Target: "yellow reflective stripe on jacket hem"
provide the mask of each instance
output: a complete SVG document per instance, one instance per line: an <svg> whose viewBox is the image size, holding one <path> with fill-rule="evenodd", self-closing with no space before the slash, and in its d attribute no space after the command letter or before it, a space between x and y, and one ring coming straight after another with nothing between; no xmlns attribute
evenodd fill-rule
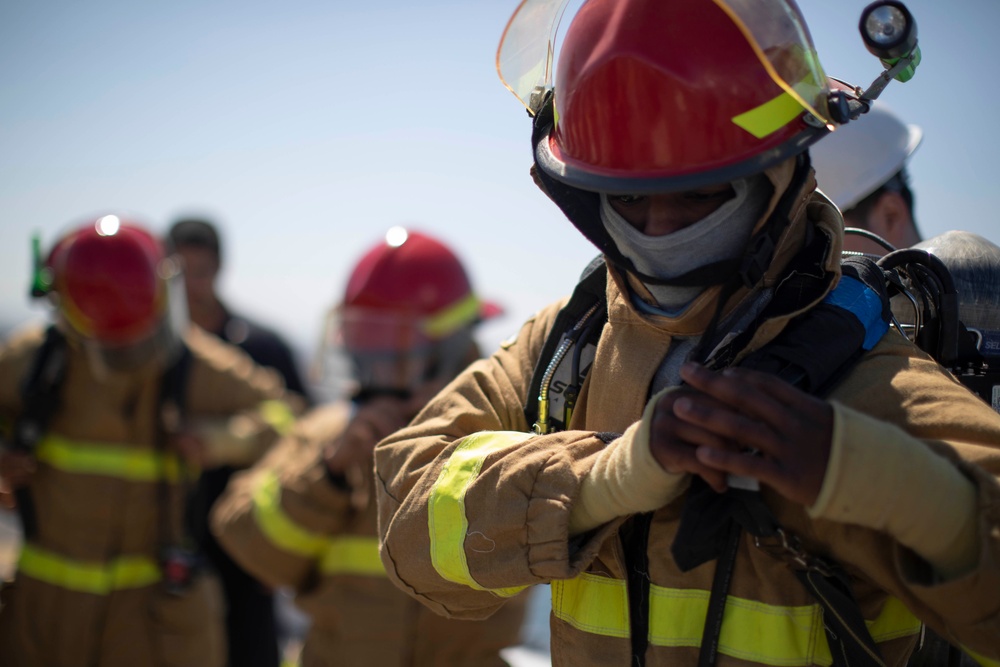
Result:
<svg viewBox="0 0 1000 667"><path fill-rule="evenodd" d="M155 584L161 577L159 566L154 560L143 556L120 557L109 562L87 562L70 559L30 544L24 544L18 563L18 572L57 587L78 592L105 595L117 590L139 588Z"/></svg>
<svg viewBox="0 0 1000 667"><path fill-rule="evenodd" d="M474 580L469 569L464 547L464 543L469 528L465 508L465 497L469 487L477 478L486 457L492 452L528 440L532 435L522 432L496 431L478 433L466 437L458 446L445 464L431 490L428 505L428 520L432 565L442 578L478 590L488 590L502 597L511 597L525 588L485 589Z"/></svg>
<svg viewBox="0 0 1000 667"><path fill-rule="evenodd" d="M832 664L832 658L823 628L821 608L817 605L786 607L728 596L721 630L719 651L730 656L771 665L788 666ZM621 580L585 573L574 579L552 582L553 615L580 631L604 636L626 638L630 631L626 583ZM710 594L708 590L666 588L653 585L650 590L650 618L649 637L651 645L666 647L700 647ZM877 619L866 622L874 640L880 642L919 633L920 623L899 600L889 597Z"/></svg>
<svg viewBox="0 0 1000 667"><path fill-rule="evenodd" d="M263 402L259 406L259 412L262 419L280 435L286 435L291 431L295 424L295 416L288 404L279 400L268 400Z"/></svg>
<svg viewBox="0 0 1000 667"><path fill-rule="evenodd" d="M38 460L67 473L101 475L139 482L154 481L164 478L170 481L178 481L180 469L177 457L171 454L163 455L152 449L132 446L78 441L50 435L39 441L35 454Z"/></svg>
<svg viewBox="0 0 1000 667"><path fill-rule="evenodd" d="M1000 667L1000 660L994 660L981 655L963 645L960 648L969 655L968 656L972 658L980 665L984 667Z"/></svg>
<svg viewBox="0 0 1000 667"><path fill-rule="evenodd" d="M271 472L265 472L253 493L254 517L265 538L278 548L296 555L311 558L317 558L329 541L323 534L305 529L291 519L281 508L281 487L277 476Z"/></svg>
<svg viewBox="0 0 1000 667"><path fill-rule="evenodd" d="M344 574L352 574L374 576L387 576L379 556L379 547L378 538L365 536L342 536L329 540L320 560L320 571L325 575Z"/></svg>

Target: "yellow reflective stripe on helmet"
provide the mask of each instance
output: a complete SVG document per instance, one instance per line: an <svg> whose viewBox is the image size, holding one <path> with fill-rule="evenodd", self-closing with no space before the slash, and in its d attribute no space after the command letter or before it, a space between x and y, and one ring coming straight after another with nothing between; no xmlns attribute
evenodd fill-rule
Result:
<svg viewBox="0 0 1000 667"><path fill-rule="evenodd" d="M461 327L474 321L480 310L481 306L479 299L472 293L455 304L436 314L426 319L422 326L423 332L431 338L442 338L452 333Z"/></svg>
<svg viewBox="0 0 1000 667"><path fill-rule="evenodd" d="M733 123L749 132L758 139L764 138L784 127L804 111L802 107L797 100L785 91L771 100L757 107L732 118Z"/></svg>
<svg viewBox="0 0 1000 667"><path fill-rule="evenodd" d="M295 423L295 416L288 404L283 401L277 400L269 400L262 402L259 406L259 412L263 420L275 430L279 434L284 435L290 432Z"/></svg>
<svg viewBox="0 0 1000 667"><path fill-rule="evenodd" d="M771 665L832 665L832 658L823 628L821 607L817 605L786 607L728 596L721 629L719 652L741 659ZM585 573L573 579L552 582L553 615L577 629L592 634L623 638L629 636L630 629L626 583L622 580ZM666 588L653 585L650 590L649 640L652 645L667 647L700 647L710 594L707 590ZM874 640L880 642L919 633L920 624L898 599L889 598L877 619L866 622Z"/></svg>
<svg viewBox="0 0 1000 667"><path fill-rule="evenodd" d="M175 482L180 476L179 460L172 454L163 455L151 449L142 449L129 446L77 441L50 435L43 438L38 444L35 455L38 460L58 469L68 473L103 475L137 482L154 481L164 478Z"/></svg>
<svg viewBox="0 0 1000 667"><path fill-rule="evenodd" d="M802 111L807 111L825 123L830 121L816 110L802 95L798 89L803 87L803 81L791 87L783 76L776 71L774 65L768 56L762 49L753 32L747 25L739 14L730 7L725 0L713 0L715 4L727 14L742 34L773 82L785 91L771 102L786 96L796 105L796 113L770 131L760 135L742 125L734 117L733 122L754 134L758 139L768 135L783 126ZM803 53L814 66L815 71L807 74L805 78L815 80L807 89L813 93L822 93L822 86L815 79L825 80L825 76L819 66L818 56L814 50L810 50L808 54Z"/></svg>
<svg viewBox="0 0 1000 667"><path fill-rule="evenodd" d="M278 548L300 556L314 558L318 556L327 544L327 538L321 534L302 527L293 521L281 508L281 488L277 476L271 472L266 472L255 489L253 495L254 517L264 536Z"/></svg>
<svg viewBox="0 0 1000 667"><path fill-rule="evenodd" d="M154 584L160 580L160 570L156 562L149 558L141 556L122 557L106 562L85 562L67 558L30 544L24 544L18 563L18 572L57 587L78 592L105 595L117 590L138 588Z"/></svg>
<svg viewBox="0 0 1000 667"><path fill-rule="evenodd" d="M320 559L320 571L324 574L330 575L337 574L352 574L374 576L387 576L379 556L379 545L378 538L373 536L343 536L330 539Z"/></svg>
<svg viewBox="0 0 1000 667"><path fill-rule="evenodd" d="M432 565L439 575L445 579L478 590L488 590L502 597L511 597L527 587L501 589L485 589L474 580L469 570L464 548L464 542L469 528L465 510L465 498L468 488L475 480L487 455L496 450L522 442L530 438L531 434L520 432L497 431L474 434L466 437L448 459L432 488L428 502L428 520Z"/></svg>

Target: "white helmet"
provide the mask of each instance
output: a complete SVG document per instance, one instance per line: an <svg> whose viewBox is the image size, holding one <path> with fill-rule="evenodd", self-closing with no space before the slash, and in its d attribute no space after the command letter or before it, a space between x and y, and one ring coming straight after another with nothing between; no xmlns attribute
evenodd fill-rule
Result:
<svg viewBox="0 0 1000 667"><path fill-rule="evenodd" d="M819 189L825 194L843 211L849 210L884 184L901 169L922 141L922 131L918 126L905 124L883 105L877 104L857 119L837 128L834 132L811 147L810 151Z"/></svg>

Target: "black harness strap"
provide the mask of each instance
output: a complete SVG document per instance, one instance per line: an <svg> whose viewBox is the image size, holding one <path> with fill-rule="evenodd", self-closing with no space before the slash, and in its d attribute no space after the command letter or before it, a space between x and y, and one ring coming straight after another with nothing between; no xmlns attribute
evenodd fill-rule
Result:
<svg viewBox="0 0 1000 667"><path fill-rule="evenodd" d="M848 580L839 567L805 553L794 538L785 534L756 490L731 489L725 494L717 494L700 479L694 479L686 499L677 536L670 550L679 566L684 572L713 558L717 559L715 580L711 594L698 667L710 667L715 661L728 587L743 529L758 539L780 537L783 551L779 556L793 559L797 576L823 608L825 629L835 665L882 666L883 662L851 592ZM847 315L843 307L830 298L793 321L774 341L744 359L740 366L770 373L814 395L825 396L873 342L869 339L885 329L872 325L874 334L869 334L869 322ZM881 312L869 313L887 327L891 316L885 278L873 261L860 257L844 261L843 268L844 281L855 280L878 297ZM776 298L777 307L788 307ZM840 287L849 290L849 283L845 282Z"/></svg>
<svg viewBox="0 0 1000 667"><path fill-rule="evenodd" d="M529 427L535 425L544 415L539 414L539 397L548 366L563 340L586 313L597 304L603 303L605 297L607 274L603 256L597 256L582 272L580 280L566 305L561 309L544 344L534 369L524 410ZM607 317L606 310L598 307L595 314L602 323ZM579 333L592 332L599 329L595 321ZM578 347L582 347L583 341L578 341Z"/></svg>
<svg viewBox="0 0 1000 667"><path fill-rule="evenodd" d="M65 378L68 364L67 343L64 335L54 326L48 326L44 340L35 355L28 373L24 379L21 392L23 408L14 425L12 437L12 449L33 454L38 443L48 429L52 418L61 405L61 388ZM15 490L15 497L25 539L29 539L37 535L37 517L30 487L22 487Z"/></svg>
<svg viewBox="0 0 1000 667"><path fill-rule="evenodd" d="M157 488L160 510L159 538L165 587L174 594L184 593L203 564L195 536L201 529L208 530L197 518L206 514L198 508L201 498L197 483L192 484L188 476L189 472L184 461L179 459L180 482L184 496L182 516L175 517L171 510L170 490L165 469L161 469ZM180 342L180 349L175 352L176 357L164 372L159 389L157 430L154 444L165 467L170 435L178 432L187 412L187 395L188 379L193 357L188 346ZM177 536L173 528L175 518L180 518L182 534Z"/></svg>

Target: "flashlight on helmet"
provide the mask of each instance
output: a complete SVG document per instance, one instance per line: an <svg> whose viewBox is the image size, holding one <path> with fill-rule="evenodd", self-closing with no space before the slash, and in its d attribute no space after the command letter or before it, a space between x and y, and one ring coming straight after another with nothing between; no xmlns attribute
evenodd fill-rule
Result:
<svg viewBox="0 0 1000 667"><path fill-rule="evenodd" d="M893 0L880 0L869 5L863 10L859 23L859 29L866 48L881 61L891 73L891 77L903 82L912 78L920 61L920 52L917 43L917 27L912 15L903 3Z"/></svg>

